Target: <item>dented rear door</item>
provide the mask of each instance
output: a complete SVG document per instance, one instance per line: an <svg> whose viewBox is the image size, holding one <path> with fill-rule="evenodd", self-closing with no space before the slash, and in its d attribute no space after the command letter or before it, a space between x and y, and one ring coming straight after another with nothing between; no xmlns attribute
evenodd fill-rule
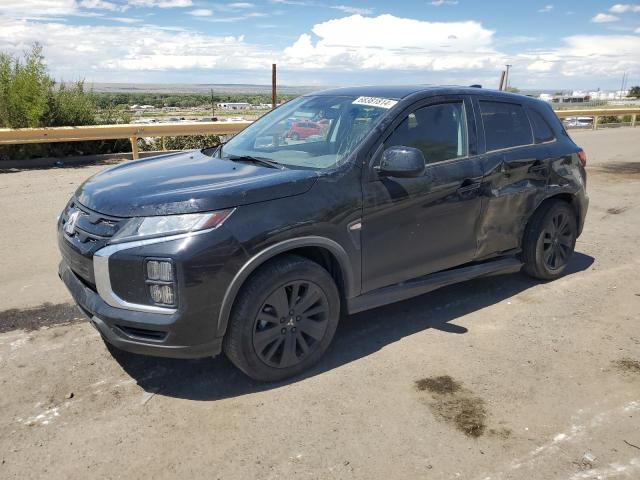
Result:
<svg viewBox="0 0 640 480"><path fill-rule="evenodd" d="M478 230L478 259L518 248L526 223L546 188L549 172L549 148L546 144L534 145L532 129L524 106L514 101L506 101L485 97L473 100L479 126L480 136L485 152L480 158L484 172L481 192L482 198L482 213Z"/></svg>

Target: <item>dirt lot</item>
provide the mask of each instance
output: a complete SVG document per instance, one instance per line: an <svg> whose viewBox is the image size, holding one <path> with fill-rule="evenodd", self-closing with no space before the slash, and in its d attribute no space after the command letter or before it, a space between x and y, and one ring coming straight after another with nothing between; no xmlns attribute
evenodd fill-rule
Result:
<svg viewBox="0 0 640 480"><path fill-rule="evenodd" d="M4 220L0 226L0 436L0 478L108 478L171 477L221 479L331 478L520 479L640 479L640 128L574 133L589 155L590 213L568 276L550 284L539 283L517 274L474 281L344 319L326 359L306 377L275 385L253 384L222 358L188 361L168 361L109 351L96 333L76 312L56 273L55 218L79 182L103 166L0 174L0 197Z"/></svg>

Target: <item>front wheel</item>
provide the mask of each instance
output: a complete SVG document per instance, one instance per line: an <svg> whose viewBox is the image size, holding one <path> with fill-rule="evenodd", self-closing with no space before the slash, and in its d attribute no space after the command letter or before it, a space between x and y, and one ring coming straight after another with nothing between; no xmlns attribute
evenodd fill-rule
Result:
<svg viewBox="0 0 640 480"><path fill-rule="evenodd" d="M522 255L524 263L524 271L532 277L544 280L554 280L562 275L574 251L577 234L577 223L575 213L570 205L560 200L552 200L540 206L533 216L526 228L523 243L523 250Z"/></svg>
<svg viewBox="0 0 640 480"><path fill-rule="evenodd" d="M327 349L334 335L340 315L340 297L334 281L327 271L316 263L299 256L289 255L269 262L261 267L249 278L236 299L224 343L224 350L229 359L249 377L263 381L275 381L293 376L307 369L317 362Z"/></svg>

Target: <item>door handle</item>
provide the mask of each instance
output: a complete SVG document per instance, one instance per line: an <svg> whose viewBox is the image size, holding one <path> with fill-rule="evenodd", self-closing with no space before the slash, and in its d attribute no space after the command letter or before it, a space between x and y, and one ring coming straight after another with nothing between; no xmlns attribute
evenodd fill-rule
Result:
<svg viewBox="0 0 640 480"><path fill-rule="evenodd" d="M467 196L470 194L480 189L481 183L480 181L465 180L462 184L457 190L457 193L462 196Z"/></svg>

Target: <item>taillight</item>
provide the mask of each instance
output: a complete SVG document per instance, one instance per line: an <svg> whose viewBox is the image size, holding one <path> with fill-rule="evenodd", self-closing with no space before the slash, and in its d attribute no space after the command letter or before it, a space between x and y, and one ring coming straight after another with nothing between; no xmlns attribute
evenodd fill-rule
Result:
<svg viewBox="0 0 640 480"><path fill-rule="evenodd" d="M584 150L580 150L577 154L579 159L582 166L582 167L586 167L587 161L587 156Z"/></svg>

